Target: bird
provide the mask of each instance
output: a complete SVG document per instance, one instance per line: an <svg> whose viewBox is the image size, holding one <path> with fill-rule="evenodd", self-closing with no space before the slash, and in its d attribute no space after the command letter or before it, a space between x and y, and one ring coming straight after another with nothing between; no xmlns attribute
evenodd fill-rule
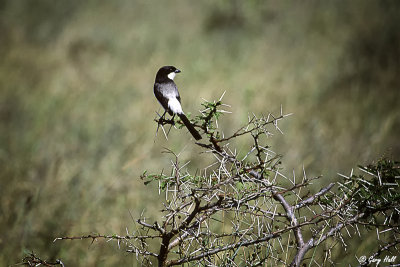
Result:
<svg viewBox="0 0 400 267"><path fill-rule="evenodd" d="M154 94L158 101L165 111L163 117L167 111L171 116L178 115L182 121L193 137L197 140L202 139L200 133L195 129L193 125L189 120L184 113L182 109L181 102L181 98L178 90L174 80L176 74L182 71L173 66L162 66L158 71L156 75L154 86Z"/></svg>

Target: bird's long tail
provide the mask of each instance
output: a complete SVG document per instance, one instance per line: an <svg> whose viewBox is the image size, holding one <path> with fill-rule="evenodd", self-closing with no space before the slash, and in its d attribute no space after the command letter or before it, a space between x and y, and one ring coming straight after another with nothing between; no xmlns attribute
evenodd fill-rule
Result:
<svg viewBox="0 0 400 267"><path fill-rule="evenodd" d="M185 125L186 127L195 139L198 140L202 139L201 135L199 133L194 127L185 115L185 114L181 113L183 114L178 114L178 115L182 121Z"/></svg>

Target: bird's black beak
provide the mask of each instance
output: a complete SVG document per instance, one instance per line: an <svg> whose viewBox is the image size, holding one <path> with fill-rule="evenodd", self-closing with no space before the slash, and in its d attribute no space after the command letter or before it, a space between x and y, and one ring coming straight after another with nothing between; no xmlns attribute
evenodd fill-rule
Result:
<svg viewBox="0 0 400 267"><path fill-rule="evenodd" d="M175 73L180 73L182 71L178 69L177 70L176 68Z"/></svg>

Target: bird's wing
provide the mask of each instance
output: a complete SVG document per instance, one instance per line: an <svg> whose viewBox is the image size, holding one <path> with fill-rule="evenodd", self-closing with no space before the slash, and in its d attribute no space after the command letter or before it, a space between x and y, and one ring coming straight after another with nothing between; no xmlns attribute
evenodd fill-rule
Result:
<svg viewBox="0 0 400 267"><path fill-rule="evenodd" d="M168 98L165 97L162 92L161 87L162 85L159 83L155 83L154 86L154 93L157 99L164 109L168 111Z"/></svg>

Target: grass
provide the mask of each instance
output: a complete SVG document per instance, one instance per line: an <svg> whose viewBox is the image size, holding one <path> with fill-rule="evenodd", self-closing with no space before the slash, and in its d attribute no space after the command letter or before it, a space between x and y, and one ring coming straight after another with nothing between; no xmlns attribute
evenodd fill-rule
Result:
<svg viewBox="0 0 400 267"><path fill-rule="evenodd" d="M86 266L135 265L135 258L110 244L77 242L51 243L55 237L95 232L122 233L133 225L128 210L136 217L145 209L150 218L158 218L161 207L155 186L144 187L138 176L145 170L159 171L168 167L169 161L161 152L164 145L177 151L184 150L183 160L191 160L190 169L202 168L204 162L192 148L189 136L185 131L173 131L168 142L160 136L154 139L156 125L153 120L159 107L151 91L157 68L171 63L184 71L176 79L182 97L184 110L195 115L203 98L210 100L219 98L226 89L225 102L232 105L233 115L227 115L222 125L227 132L243 124L249 112L257 114L279 111L281 105L295 115L283 123L284 136L276 136L269 141L276 152L284 154L284 163L288 172L304 167L310 175L325 174L329 180L336 179L335 172L349 172L352 167L374 160L385 152L398 158L400 126L398 118L400 37L397 28L400 16L398 2L309 2L305 3L281 2L221 2L205 1L197 3L178 1L173 3L149 1L90 1L83 3L76 1L54 3L47 0L41 0L34 4L14 1L1 4L0 32L3 40L0 44L0 193L0 266L6 266L20 261L24 251L32 250L46 258L61 258L67 265ZM354 253L348 252L348 260L354 260Z"/></svg>

